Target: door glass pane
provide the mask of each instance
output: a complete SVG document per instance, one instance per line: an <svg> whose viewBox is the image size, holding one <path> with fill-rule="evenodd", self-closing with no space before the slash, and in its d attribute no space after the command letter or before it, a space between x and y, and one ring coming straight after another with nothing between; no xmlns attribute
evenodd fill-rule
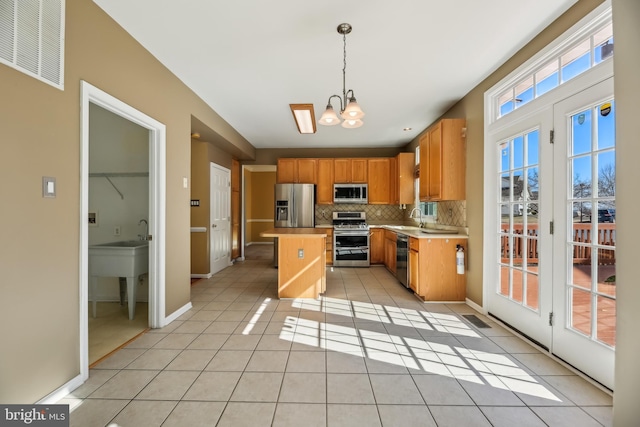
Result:
<svg viewBox="0 0 640 427"><path fill-rule="evenodd" d="M592 131L592 112L590 108L577 114L572 117L572 129L571 154L576 155L586 153L591 151Z"/></svg>
<svg viewBox="0 0 640 427"><path fill-rule="evenodd" d="M579 201L581 202L572 202L572 215L574 223L591 223L591 202ZM576 228L574 224L574 233L577 228ZM577 241L582 241L581 239Z"/></svg>
<svg viewBox="0 0 640 427"><path fill-rule="evenodd" d="M572 267L570 284L589 290L592 288L592 279L591 248L587 245L572 245L573 263Z"/></svg>
<svg viewBox="0 0 640 427"><path fill-rule="evenodd" d="M498 291L500 294L508 297L510 294L510 268L504 265L500 267L499 272L500 277L499 282L499 287Z"/></svg>
<svg viewBox="0 0 640 427"><path fill-rule="evenodd" d="M523 275L522 271L517 269L513 269L512 272L513 277L512 290L512 295L511 297L513 300L521 303L523 300Z"/></svg>
<svg viewBox="0 0 640 427"><path fill-rule="evenodd" d="M524 164L524 153L523 149L524 145L524 140L523 136L518 136L513 141L513 168L516 169L522 168Z"/></svg>
<svg viewBox="0 0 640 427"><path fill-rule="evenodd" d="M501 232L504 233L510 233L511 231L511 216L509 215L509 211L512 205L508 204L502 204L501 206L500 204L501 216Z"/></svg>
<svg viewBox="0 0 640 427"><path fill-rule="evenodd" d="M615 152L610 150L598 154L597 158L598 164L598 187L597 196L602 197L615 197L616 172L615 167Z"/></svg>
<svg viewBox="0 0 640 427"><path fill-rule="evenodd" d="M591 197L592 191L591 156L583 156L572 159L572 186L574 198L580 198Z"/></svg>
<svg viewBox="0 0 640 427"><path fill-rule="evenodd" d="M571 327L587 335L591 335L591 319L592 315L591 292L585 291L575 288L569 288L571 296L571 305L572 309L571 314Z"/></svg>
<svg viewBox="0 0 640 427"><path fill-rule="evenodd" d="M597 148L600 149L614 147L615 143L615 103L613 101L602 104L598 108L597 124L598 132L598 141Z"/></svg>
<svg viewBox="0 0 640 427"><path fill-rule="evenodd" d="M616 300L614 299L601 296L597 296L597 325L596 338L600 341L613 347L615 346L616 330Z"/></svg>
<svg viewBox="0 0 640 427"><path fill-rule="evenodd" d="M599 249L598 252L599 261L598 270L598 276L597 291L602 294L605 294L612 297L616 297L616 279L615 256L615 250Z"/></svg>
<svg viewBox="0 0 640 427"><path fill-rule="evenodd" d="M511 175L508 173L504 173L501 177L501 201L503 202L507 202L511 201L511 193L512 187L511 180Z"/></svg>
<svg viewBox="0 0 640 427"><path fill-rule="evenodd" d="M500 154L500 161L501 167L500 171L503 172L508 171L510 168L510 148L508 143L505 143L501 145Z"/></svg>
<svg viewBox="0 0 640 427"><path fill-rule="evenodd" d="M539 291L538 274L527 273L526 276L526 284L527 288L526 297L526 305L536 311L539 307Z"/></svg>
<svg viewBox="0 0 640 427"><path fill-rule="evenodd" d="M536 130L527 134L527 158L526 165L529 166L537 165L539 161L539 132Z"/></svg>
<svg viewBox="0 0 640 427"><path fill-rule="evenodd" d="M526 246L526 271L533 271L537 272L538 258L538 238L527 238L525 242ZM531 229L529 232L531 233Z"/></svg>

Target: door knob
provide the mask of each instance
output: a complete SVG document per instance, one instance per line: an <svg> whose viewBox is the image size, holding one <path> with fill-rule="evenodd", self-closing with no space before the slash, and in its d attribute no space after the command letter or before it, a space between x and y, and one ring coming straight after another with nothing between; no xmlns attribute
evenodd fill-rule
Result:
<svg viewBox="0 0 640 427"><path fill-rule="evenodd" d="M212 224L212 228L216 228L218 226L216 224Z"/></svg>

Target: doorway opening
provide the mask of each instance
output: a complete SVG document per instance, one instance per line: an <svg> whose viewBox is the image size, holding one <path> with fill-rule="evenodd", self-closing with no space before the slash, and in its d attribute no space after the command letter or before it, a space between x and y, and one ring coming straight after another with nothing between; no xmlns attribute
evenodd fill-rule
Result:
<svg viewBox="0 0 640 427"><path fill-rule="evenodd" d="M88 378L89 356L89 315L93 313L93 304L89 305L89 300L114 299L120 304L121 289L127 296L126 313L128 323L137 317L150 328L162 327L165 323L165 275L164 270L165 248L165 168L166 126L88 83L83 81L81 85L81 131L80 252L80 371L83 381ZM104 150L102 157L114 156L109 164L109 159L90 159L91 149L97 150L100 145L90 146L90 140L96 136L92 132L92 120L101 115L108 120L118 120L132 132L141 135L138 139L146 139L139 146L117 160L113 150ZM122 265L121 259L95 264L89 262L89 244L101 240L108 241L105 250L115 247L119 254L124 254L125 265L135 264L130 273L115 273L110 285L99 282L112 274L101 269L113 268L112 264ZM126 200L132 203L119 205L96 199L106 195L108 191L120 201ZM148 301L148 311L137 310L137 305L128 303L137 301L139 295ZM148 299L139 294L140 278L148 284ZM147 264L142 268L138 251L143 246L148 258ZM146 171L133 170L134 162L139 166L146 163ZM107 309L96 303L96 314ZM115 169L99 170L96 165ZM116 182L121 179L128 179L127 184ZM133 145L125 143L127 150L131 150ZM101 190L90 193L90 187ZM131 187L139 187L131 193Z"/></svg>

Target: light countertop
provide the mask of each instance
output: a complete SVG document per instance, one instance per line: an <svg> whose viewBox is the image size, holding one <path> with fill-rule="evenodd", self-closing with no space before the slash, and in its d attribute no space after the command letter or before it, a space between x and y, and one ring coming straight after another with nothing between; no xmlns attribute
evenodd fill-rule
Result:
<svg viewBox="0 0 640 427"><path fill-rule="evenodd" d="M321 228L273 228L260 233L260 237L284 237L288 236L305 237L315 238L326 237L326 232Z"/></svg>

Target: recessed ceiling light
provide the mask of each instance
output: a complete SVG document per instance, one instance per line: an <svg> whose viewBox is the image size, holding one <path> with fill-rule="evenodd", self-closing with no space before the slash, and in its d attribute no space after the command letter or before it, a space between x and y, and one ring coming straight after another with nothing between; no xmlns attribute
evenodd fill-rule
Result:
<svg viewBox="0 0 640 427"><path fill-rule="evenodd" d="M410 131L413 129L410 127L407 127L403 128L403 131Z"/></svg>

